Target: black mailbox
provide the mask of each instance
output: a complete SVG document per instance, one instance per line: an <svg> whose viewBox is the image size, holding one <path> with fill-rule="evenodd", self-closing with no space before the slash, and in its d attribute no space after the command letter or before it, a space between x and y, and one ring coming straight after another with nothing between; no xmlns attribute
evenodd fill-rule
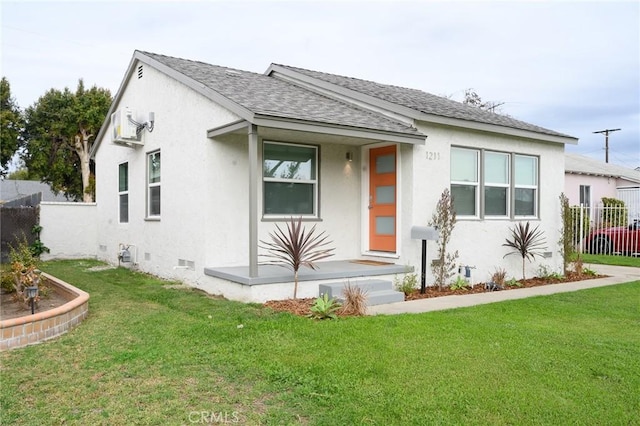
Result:
<svg viewBox="0 0 640 426"><path fill-rule="evenodd" d="M422 260L421 283L421 294L424 294L426 291L426 266L427 248L426 241L437 241L439 238L439 232L436 227L420 226L412 226L411 231L411 239L417 239L422 240Z"/></svg>

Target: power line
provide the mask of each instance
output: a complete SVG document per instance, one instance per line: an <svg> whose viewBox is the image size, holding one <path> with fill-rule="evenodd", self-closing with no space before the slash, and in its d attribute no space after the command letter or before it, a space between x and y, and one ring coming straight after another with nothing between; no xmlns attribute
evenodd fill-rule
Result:
<svg viewBox="0 0 640 426"><path fill-rule="evenodd" d="M608 129L592 132L595 134L605 134L605 162L608 163L609 161L609 143L608 145L609 137L609 133L610 133L621 130L620 128L616 129Z"/></svg>

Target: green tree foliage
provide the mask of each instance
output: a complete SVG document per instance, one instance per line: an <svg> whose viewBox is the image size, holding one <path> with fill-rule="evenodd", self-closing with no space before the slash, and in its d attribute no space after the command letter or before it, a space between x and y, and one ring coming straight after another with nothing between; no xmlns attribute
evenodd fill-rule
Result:
<svg viewBox="0 0 640 426"><path fill-rule="evenodd" d="M20 110L14 99L11 96L9 81L3 76L0 82L0 176L6 175L10 161L21 145L21 132L24 125L24 121Z"/></svg>
<svg viewBox="0 0 640 426"><path fill-rule="evenodd" d="M42 181L48 183L55 192L61 191L69 198L89 202L93 201L93 180L91 170L92 165L89 156L92 144L107 114L111 101L110 90L96 87L86 90L83 81L80 79L75 93L66 88L62 91L55 89L50 90L25 111L26 123L24 136L26 150L22 158L30 172L39 175Z"/></svg>

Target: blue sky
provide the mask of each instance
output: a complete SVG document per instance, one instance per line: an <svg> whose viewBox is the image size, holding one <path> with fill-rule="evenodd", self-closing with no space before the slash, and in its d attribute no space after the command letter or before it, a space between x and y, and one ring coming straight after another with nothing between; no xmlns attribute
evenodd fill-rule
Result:
<svg viewBox="0 0 640 426"><path fill-rule="evenodd" d="M263 73L273 62L418 89L462 101L465 89L472 88L486 101L504 102L500 111L516 118L580 138L579 145L566 147L568 152L579 153L604 161L604 136L593 131L622 128L610 136L610 162L632 168L640 166L640 3L635 1L608 2L434 1L208 1L186 2L152 1L120 2L91 1L79 2L16 2L1 0L0 8L2 28L1 57L2 75L9 79L13 96L22 109L31 105L50 88L75 88L80 77L86 84L108 88L115 94L135 49Z"/></svg>

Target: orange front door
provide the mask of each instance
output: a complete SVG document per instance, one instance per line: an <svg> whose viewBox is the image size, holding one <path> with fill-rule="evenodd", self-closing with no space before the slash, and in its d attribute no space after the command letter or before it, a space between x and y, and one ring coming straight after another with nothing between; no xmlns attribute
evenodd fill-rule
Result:
<svg viewBox="0 0 640 426"><path fill-rule="evenodd" d="M369 249L373 251L396 252L396 246L396 169L397 162L395 145L370 150L369 185L370 190L369 197Z"/></svg>

